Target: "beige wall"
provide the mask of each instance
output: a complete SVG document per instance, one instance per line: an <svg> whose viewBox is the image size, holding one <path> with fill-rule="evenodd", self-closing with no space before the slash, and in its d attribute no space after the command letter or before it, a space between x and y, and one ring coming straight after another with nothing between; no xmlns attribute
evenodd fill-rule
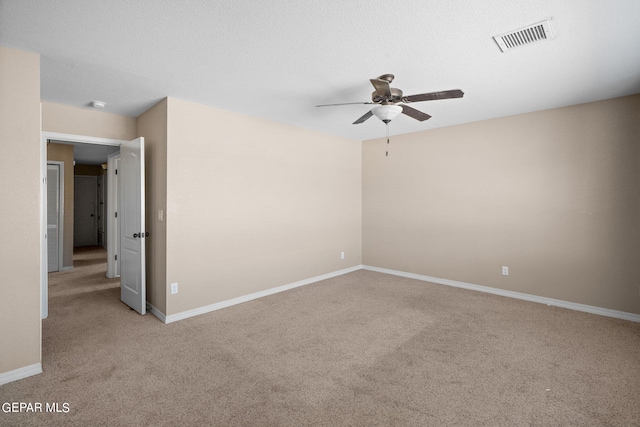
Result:
<svg viewBox="0 0 640 427"><path fill-rule="evenodd" d="M392 137L389 157L385 157L384 139L363 142L363 264L493 287L640 314L640 124L640 95L627 97ZM510 267L510 276L501 276L501 265Z"/></svg>
<svg viewBox="0 0 640 427"><path fill-rule="evenodd" d="M204 106L168 98L167 175L167 283L179 282L179 294L167 296L167 314L173 314L339 270L361 264L361 142L334 137ZM340 251L346 251L346 260L340 260Z"/></svg>
<svg viewBox="0 0 640 427"><path fill-rule="evenodd" d="M146 230L151 234L145 239L146 245L146 257L147 301L160 311L166 314L166 298L167 292L166 269L166 220L167 177L167 100L165 99L138 117L137 123L138 135L145 137L146 201ZM158 210L162 210L163 220L158 220Z"/></svg>
<svg viewBox="0 0 640 427"><path fill-rule="evenodd" d="M125 140L131 140L137 138L136 123L135 118L118 115L90 108L80 108L48 102L42 102L42 130L46 132L52 132L95 137Z"/></svg>
<svg viewBox="0 0 640 427"><path fill-rule="evenodd" d="M47 160L60 161L64 163L64 195L63 244L63 267L73 267L73 257L74 203L74 183L73 146L65 144L49 143L47 147Z"/></svg>
<svg viewBox="0 0 640 427"><path fill-rule="evenodd" d="M2 274L0 286L0 374L16 369L41 363L40 276L40 211L41 207L40 120L40 72L39 55L15 50L0 46L0 144L2 151L0 158L0 180L3 184L0 188L0 233L2 240L0 247L0 270Z"/></svg>

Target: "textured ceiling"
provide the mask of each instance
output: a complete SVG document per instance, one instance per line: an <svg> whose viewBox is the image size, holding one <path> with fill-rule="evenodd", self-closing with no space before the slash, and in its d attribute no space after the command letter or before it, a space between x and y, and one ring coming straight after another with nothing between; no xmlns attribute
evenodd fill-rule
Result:
<svg viewBox="0 0 640 427"><path fill-rule="evenodd" d="M0 45L41 53L42 100L88 108L90 100L106 101L106 111L136 117L165 96L169 96L359 140L385 136L384 124L374 117L359 125L350 124L372 107L367 105L315 108L315 104L369 101L373 89L368 80L388 72L396 75L393 85L410 94L461 88L465 93L464 98L410 104L434 117L422 123L401 115L390 123L391 135L640 93L640 0L485 0L349 0L274 0L247 2L224 0L0 0ZM556 38L502 53L491 37L537 22L550 16Z"/></svg>

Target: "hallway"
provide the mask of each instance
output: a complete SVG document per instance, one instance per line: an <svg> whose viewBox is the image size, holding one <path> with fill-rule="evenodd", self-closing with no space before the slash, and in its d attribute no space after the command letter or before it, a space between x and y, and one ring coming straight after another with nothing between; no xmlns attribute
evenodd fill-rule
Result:
<svg viewBox="0 0 640 427"><path fill-rule="evenodd" d="M99 246L74 247L73 263L74 268L71 270L49 273L49 307L50 313L55 310L58 303L64 303L63 297L92 292L97 292L120 287L120 278L109 279L106 277L107 265L107 251L103 248Z"/></svg>

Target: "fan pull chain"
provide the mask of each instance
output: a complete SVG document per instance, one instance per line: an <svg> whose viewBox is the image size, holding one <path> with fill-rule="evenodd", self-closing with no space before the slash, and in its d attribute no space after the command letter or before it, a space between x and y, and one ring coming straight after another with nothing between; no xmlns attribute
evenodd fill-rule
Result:
<svg viewBox="0 0 640 427"><path fill-rule="evenodd" d="M387 140L387 146L386 155L388 158L389 146L389 141L390 143L389 136L389 123L386 124Z"/></svg>

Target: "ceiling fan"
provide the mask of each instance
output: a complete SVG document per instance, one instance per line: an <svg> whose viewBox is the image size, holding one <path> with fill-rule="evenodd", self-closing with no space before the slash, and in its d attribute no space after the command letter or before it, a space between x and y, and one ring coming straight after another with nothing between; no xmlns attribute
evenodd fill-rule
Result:
<svg viewBox="0 0 640 427"><path fill-rule="evenodd" d="M370 81L376 90L372 94L372 102L357 102L317 105L317 107L362 104L378 104L354 122L352 124L358 124L362 123L374 115L387 124L399 114L402 113L419 121L424 121L432 117L431 116L404 104L415 102L463 97L464 92L459 89L404 96L402 91L396 88L392 88L390 84L394 79L394 74L384 74Z"/></svg>

